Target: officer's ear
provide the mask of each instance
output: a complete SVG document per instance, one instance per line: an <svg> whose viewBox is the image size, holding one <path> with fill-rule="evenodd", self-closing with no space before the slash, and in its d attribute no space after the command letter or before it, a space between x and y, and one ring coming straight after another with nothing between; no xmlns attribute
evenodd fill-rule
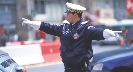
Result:
<svg viewBox="0 0 133 72"><path fill-rule="evenodd" d="M75 16L73 17L78 17L78 14L76 13L72 14Z"/></svg>
<svg viewBox="0 0 133 72"><path fill-rule="evenodd" d="M75 18L79 17L77 13L74 12L72 13Z"/></svg>

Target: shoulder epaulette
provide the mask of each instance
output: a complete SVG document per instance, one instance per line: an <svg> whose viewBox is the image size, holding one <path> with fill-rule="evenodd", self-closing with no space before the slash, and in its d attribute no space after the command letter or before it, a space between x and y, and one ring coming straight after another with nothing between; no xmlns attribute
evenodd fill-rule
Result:
<svg viewBox="0 0 133 72"><path fill-rule="evenodd" d="M85 21L80 24L87 24L88 22L89 21Z"/></svg>
<svg viewBox="0 0 133 72"><path fill-rule="evenodd" d="M64 20L63 23L67 24L71 24L66 20Z"/></svg>

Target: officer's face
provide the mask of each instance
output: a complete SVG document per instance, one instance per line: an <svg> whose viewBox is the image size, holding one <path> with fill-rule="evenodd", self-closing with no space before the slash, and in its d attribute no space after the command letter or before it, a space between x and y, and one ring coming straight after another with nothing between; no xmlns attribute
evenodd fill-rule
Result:
<svg viewBox="0 0 133 72"><path fill-rule="evenodd" d="M73 23L73 22L75 18L75 14L69 13L68 12L66 18L68 22Z"/></svg>

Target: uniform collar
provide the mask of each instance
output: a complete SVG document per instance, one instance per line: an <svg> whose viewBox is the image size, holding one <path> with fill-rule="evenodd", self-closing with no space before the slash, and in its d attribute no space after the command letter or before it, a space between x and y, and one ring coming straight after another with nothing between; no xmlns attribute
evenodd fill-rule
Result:
<svg viewBox="0 0 133 72"><path fill-rule="evenodd" d="M74 28L82 23L80 22L83 22L83 19L82 18L74 24L72 24L72 28L73 26Z"/></svg>

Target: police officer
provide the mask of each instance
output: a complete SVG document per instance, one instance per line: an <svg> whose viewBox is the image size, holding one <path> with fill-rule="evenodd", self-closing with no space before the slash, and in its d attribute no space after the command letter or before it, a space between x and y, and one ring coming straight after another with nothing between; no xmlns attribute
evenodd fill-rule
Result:
<svg viewBox="0 0 133 72"><path fill-rule="evenodd" d="M87 71L90 72L91 70L91 65L89 64L89 60L93 55L92 44L91 46L92 40L103 40L103 39L116 36L117 32L111 31L113 30L106 29L96 28L88 21L83 21L82 16L83 11L87 9L83 7L82 6L70 3L66 3L67 7L67 12L66 10L67 16L67 20L62 23L64 24L60 25L50 24L45 22L37 21L32 21L23 18L24 22L23 20L22 24L26 24L32 27L37 30L39 30L38 29L47 33L53 35L60 37L60 40L61 44L60 49L62 60L63 64L64 62L65 72L85 72L85 63L87 63Z"/></svg>

